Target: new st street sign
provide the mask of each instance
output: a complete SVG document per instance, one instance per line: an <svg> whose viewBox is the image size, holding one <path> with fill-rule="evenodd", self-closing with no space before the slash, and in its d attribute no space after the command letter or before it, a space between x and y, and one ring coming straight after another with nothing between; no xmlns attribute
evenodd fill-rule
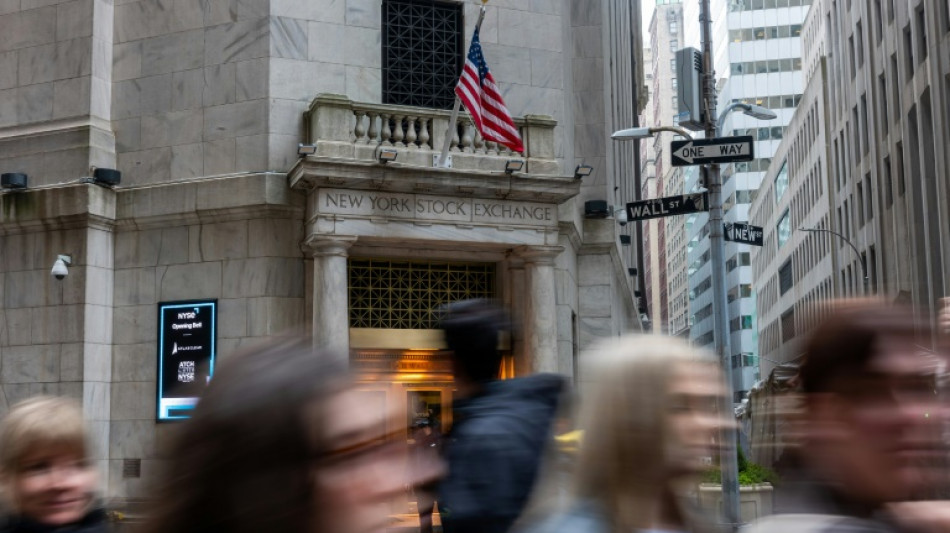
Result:
<svg viewBox="0 0 950 533"><path fill-rule="evenodd" d="M626 204L627 218L630 222L647 220L655 218L699 212L708 210L708 203L707 192L660 198L634 202Z"/></svg>
<svg viewBox="0 0 950 533"><path fill-rule="evenodd" d="M700 139L671 142L672 166L688 166L715 163L726 163L748 161L754 160L754 138L750 136L736 136L710 139Z"/></svg>
<svg viewBox="0 0 950 533"><path fill-rule="evenodd" d="M724 235L726 241L741 243L757 246L763 246L763 228L745 223L736 223L728 224L724 224Z"/></svg>

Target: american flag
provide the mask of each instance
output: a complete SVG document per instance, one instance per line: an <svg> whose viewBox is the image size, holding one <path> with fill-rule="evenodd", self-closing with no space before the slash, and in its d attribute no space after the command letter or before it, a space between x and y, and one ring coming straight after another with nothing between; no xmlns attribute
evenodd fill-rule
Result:
<svg viewBox="0 0 950 533"><path fill-rule="evenodd" d="M479 39L479 31L476 27L460 80L455 89L457 95L468 110L477 128L483 139L501 144L516 152L524 152L523 142L485 61Z"/></svg>

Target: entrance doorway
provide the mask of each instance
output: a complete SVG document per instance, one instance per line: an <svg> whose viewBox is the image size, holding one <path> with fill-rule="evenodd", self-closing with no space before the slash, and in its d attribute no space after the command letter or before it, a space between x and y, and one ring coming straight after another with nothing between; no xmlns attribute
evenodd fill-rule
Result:
<svg viewBox="0 0 950 533"><path fill-rule="evenodd" d="M418 438L435 433L444 434L452 426L451 405L454 393L451 365L447 352L440 350L386 350L354 349L351 353L351 366L358 381L358 387L368 403L383 412L397 413L389 420L393 427L386 428L390 438L406 445L406 469L411 468L409 451ZM390 503L395 526L418 527L418 522L416 493L410 490ZM424 420L427 430L419 433L413 430L422 425ZM437 515L434 520L439 524Z"/></svg>

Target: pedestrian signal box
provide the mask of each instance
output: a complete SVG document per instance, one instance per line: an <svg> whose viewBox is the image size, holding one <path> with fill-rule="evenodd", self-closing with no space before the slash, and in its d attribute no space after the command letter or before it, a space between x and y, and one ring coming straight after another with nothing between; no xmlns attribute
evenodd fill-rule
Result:
<svg viewBox="0 0 950 533"><path fill-rule="evenodd" d="M675 55L677 80L678 122L679 126L695 131L701 131L705 129L705 116L703 112L703 76L704 72L702 55L697 49L689 47L678 50Z"/></svg>

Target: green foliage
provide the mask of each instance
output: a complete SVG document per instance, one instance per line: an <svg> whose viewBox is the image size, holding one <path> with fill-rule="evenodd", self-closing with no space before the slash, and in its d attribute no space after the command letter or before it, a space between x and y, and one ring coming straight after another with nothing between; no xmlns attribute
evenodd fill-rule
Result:
<svg viewBox="0 0 950 533"><path fill-rule="evenodd" d="M778 476L771 470L763 466L748 461L740 447L738 451L738 476L740 485L750 485L767 482L773 484L778 480ZM719 466L717 465L704 471L701 476L702 483L721 484L721 472Z"/></svg>

